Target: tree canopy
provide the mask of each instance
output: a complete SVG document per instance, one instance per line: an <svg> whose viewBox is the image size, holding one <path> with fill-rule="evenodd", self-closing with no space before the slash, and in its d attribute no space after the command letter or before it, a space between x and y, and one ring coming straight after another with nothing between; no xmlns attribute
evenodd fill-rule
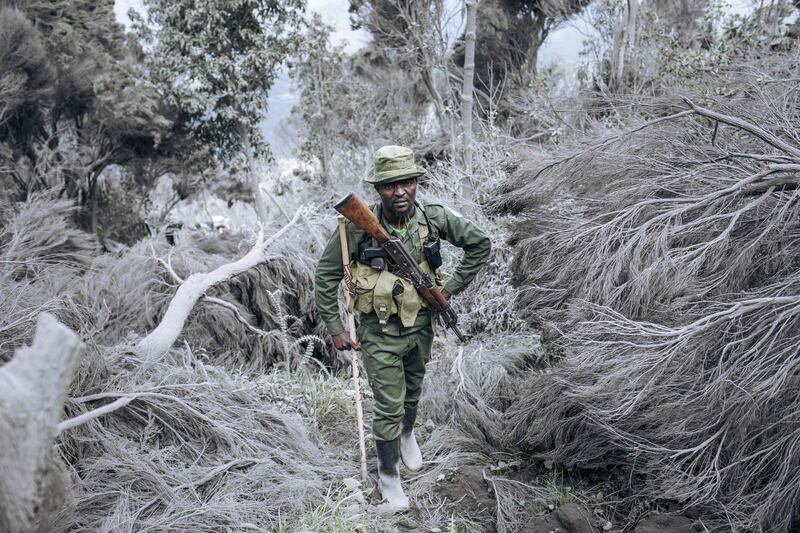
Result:
<svg viewBox="0 0 800 533"><path fill-rule="evenodd" d="M4 194L19 201L38 189L57 188L61 194L79 200L81 225L103 236L111 234L124 241L140 220L151 188L164 174L172 176L176 198L191 196L213 168L222 164L241 163L236 157L244 152L269 153L257 129L266 111L267 93L286 54L297 45L297 31L303 24L304 2L222 1L209 3L145 1L146 15L131 14L141 43L115 20L114 0L58 0L50 2L8 0L0 3L0 155L6 164L0 177L6 185ZM124 172L103 177L106 170L115 165L127 168Z"/></svg>
<svg viewBox="0 0 800 533"><path fill-rule="evenodd" d="M517 79L535 73L539 49L552 31L572 16L580 13L592 0L482 0L478 5L476 56L476 87L484 89L501 84L509 76ZM463 39L458 43L454 61L458 64L463 63Z"/></svg>
<svg viewBox="0 0 800 533"><path fill-rule="evenodd" d="M86 226L97 231L99 202L98 182L103 171L111 165L124 165L137 158L155 157L174 123L165 114L157 95L148 81L137 59L135 45L129 41L113 13L114 1L65 0L53 2L9 2L0 15L0 60L3 64L2 91L8 91L11 97L4 100L0 137L5 158L12 163L2 177L13 185L12 198L23 199L37 189L59 187L62 194L79 199Z"/></svg>
<svg viewBox="0 0 800 533"><path fill-rule="evenodd" d="M164 101L176 109L181 122L187 125L196 140L225 162L240 153L243 139L248 140L255 149L264 152L266 148L258 128L267 109L268 94L282 62L297 45L305 4L304 0L214 0L203 2L188 0L145 0L146 14L143 18L132 12L135 28L146 50L145 61L151 77Z"/></svg>

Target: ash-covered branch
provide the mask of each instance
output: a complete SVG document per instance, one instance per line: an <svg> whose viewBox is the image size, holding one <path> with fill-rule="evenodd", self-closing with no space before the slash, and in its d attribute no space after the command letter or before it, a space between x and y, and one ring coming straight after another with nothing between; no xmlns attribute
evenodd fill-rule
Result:
<svg viewBox="0 0 800 533"><path fill-rule="evenodd" d="M174 344L181 332L188 316L198 299L204 296L208 289L256 266L266 260L265 250L284 234L299 220L302 210L298 210L289 223L266 240L262 231L258 234L256 242L250 251L243 257L238 260L220 267L209 273L196 273L189 276L181 285L170 303L164 316L157 327L137 344L137 349L148 358L158 357L162 355Z"/></svg>

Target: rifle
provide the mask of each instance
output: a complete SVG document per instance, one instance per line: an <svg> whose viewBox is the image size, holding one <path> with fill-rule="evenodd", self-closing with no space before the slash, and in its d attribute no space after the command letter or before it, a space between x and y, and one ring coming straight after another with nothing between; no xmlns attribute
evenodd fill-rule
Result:
<svg viewBox="0 0 800 533"><path fill-rule="evenodd" d="M334 207L338 212L372 237L383 247L389 260L393 267L392 273L409 281L433 310L437 312L444 325L455 333L461 342L466 342L467 338L459 329L457 325L457 316L442 293L435 285L434 281L424 272L399 239L390 235L369 208L366 203L354 194L350 193L339 201Z"/></svg>

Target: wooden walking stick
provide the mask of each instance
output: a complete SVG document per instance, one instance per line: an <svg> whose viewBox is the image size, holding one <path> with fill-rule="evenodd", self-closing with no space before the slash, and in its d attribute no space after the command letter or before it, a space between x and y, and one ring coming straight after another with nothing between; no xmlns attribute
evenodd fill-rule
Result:
<svg viewBox="0 0 800 533"><path fill-rule="evenodd" d="M367 471L362 402L360 390L359 374L358 351L354 345L351 349L351 362L355 394L360 456L362 484L365 490L367 487ZM349 250L346 235L344 216L338 215L338 221L345 285L345 302L348 310L347 314L349 334L352 341L357 344L355 330L355 318L350 306L352 278L349 263Z"/></svg>

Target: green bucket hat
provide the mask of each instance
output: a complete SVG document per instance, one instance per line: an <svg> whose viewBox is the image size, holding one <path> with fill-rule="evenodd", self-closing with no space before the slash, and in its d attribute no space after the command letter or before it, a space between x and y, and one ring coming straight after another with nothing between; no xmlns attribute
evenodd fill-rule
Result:
<svg viewBox="0 0 800 533"><path fill-rule="evenodd" d="M421 176L427 171L415 164L412 149L400 146L391 145L382 147L376 151L373 157L373 166L366 179L366 183L379 184L383 184Z"/></svg>

